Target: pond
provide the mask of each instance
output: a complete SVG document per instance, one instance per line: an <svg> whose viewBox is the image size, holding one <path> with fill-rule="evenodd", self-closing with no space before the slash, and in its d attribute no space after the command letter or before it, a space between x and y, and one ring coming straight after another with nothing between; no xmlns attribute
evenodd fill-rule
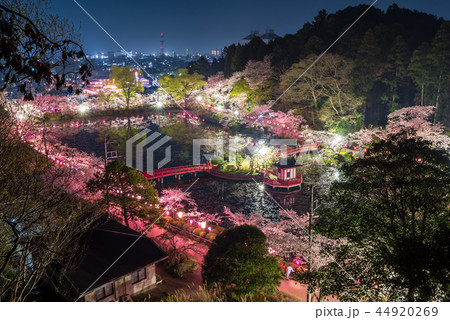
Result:
<svg viewBox="0 0 450 320"><path fill-rule="evenodd" d="M196 202L200 211L212 214L215 213L223 213L225 205L233 212L239 212L244 214L259 213L264 217L269 219L275 222L279 220L279 216L280 206L285 209L293 209L298 215L302 215L309 211L310 203L310 197L309 188L305 187L303 190L291 193L286 193L264 192L262 182L240 182L223 180L218 178L208 176L207 174L201 174L198 181L194 183L189 190L191 196ZM164 184L158 183L157 187L159 191L168 187L177 187L184 191L196 180L192 178L179 182L172 178L165 178Z"/></svg>

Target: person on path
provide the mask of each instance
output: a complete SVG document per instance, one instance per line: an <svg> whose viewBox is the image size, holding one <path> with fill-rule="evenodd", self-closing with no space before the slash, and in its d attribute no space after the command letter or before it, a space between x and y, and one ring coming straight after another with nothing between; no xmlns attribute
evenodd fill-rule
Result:
<svg viewBox="0 0 450 320"><path fill-rule="evenodd" d="M292 266L289 265L286 270L286 280L289 280L289 277L291 273L292 272L294 271L292 267Z"/></svg>

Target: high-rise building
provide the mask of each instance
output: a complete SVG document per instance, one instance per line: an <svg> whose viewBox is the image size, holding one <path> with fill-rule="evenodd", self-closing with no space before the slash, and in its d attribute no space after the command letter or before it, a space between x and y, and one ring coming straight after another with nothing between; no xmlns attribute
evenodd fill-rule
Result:
<svg viewBox="0 0 450 320"><path fill-rule="evenodd" d="M161 36L160 45L161 43L160 48L160 52L161 56L164 56L164 33L161 33L160 36Z"/></svg>

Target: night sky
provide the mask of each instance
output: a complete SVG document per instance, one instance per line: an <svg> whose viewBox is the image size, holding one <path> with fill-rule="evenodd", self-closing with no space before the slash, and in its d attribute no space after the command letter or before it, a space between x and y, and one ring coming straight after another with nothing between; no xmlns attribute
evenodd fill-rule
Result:
<svg viewBox="0 0 450 320"><path fill-rule="evenodd" d="M209 52L213 49L221 48L234 42L238 42L252 30L259 30L262 34L267 27L273 29L280 37L287 33L295 33L304 23L312 20L319 10L326 9L329 14L350 5L369 4L373 1L339 0L290 0L229 0L225 1L209 0L186 1L174 0L162 0L158 1L148 0L77 0L118 42L128 50L152 53L159 51L160 32L164 32L166 52L184 53L188 47L190 51ZM67 18L78 26L81 22L81 30L85 51L89 54L121 49L71 0L53 0L53 10L61 16ZM448 20L450 16L450 1L438 0L379 0L374 6L384 10L394 2L403 7L414 9L433 14Z"/></svg>

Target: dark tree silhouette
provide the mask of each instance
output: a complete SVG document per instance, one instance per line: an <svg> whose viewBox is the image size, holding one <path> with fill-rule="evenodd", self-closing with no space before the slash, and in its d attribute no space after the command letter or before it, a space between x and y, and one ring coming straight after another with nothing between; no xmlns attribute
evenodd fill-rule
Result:
<svg viewBox="0 0 450 320"><path fill-rule="evenodd" d="M74 41L69 37L61 39L53 40L38 28L36 22L16 10L0 5L0 72L4 74L4 79L0 86L0 92L14 84L27 100L32 100L31 87L32 83L53 85L58 89L66 87L68 92L79 91L79 85L88 83L88 78L91 74L92 67L79 44ZM74 66L74 62L78 62L79 66ZM37 19L46 19L46 17L38 17Z"/></svg>

